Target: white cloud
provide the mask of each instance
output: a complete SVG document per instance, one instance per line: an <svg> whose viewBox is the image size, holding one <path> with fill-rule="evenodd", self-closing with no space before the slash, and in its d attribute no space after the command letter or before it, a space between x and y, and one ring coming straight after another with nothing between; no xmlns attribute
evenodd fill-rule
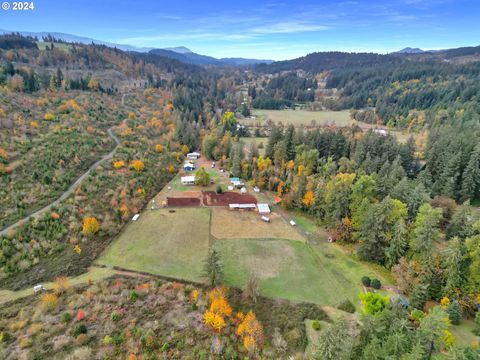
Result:
<svg viewBox="0 0 480 360"><path fill-rule="evenodd" d="M294 21L284 21L262 26L256 27L251 30L253 33L260 34L266 34L289 33L311 32L318 31L323 31L329 29L329 27L324 25L317 24L304 22Z"/></svg>

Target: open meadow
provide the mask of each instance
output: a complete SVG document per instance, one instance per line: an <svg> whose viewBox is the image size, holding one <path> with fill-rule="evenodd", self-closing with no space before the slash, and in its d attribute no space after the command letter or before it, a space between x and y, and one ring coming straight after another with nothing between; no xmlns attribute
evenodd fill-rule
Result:
<svg viewBox="0 0 480 360"><path fill-rule="evenodd" d="M136 222L131 222L125 230L99 260L98 263L109 266L116 266L127 269L182 279L199 281L201 276L203 261L207 256L209 245L210 210L205 208L186 208L173 210L165 209L144 211Z"/></svg>
<svg viewBox="0 0 480 360"><path fill-rule="evenodd" d="M351 119L349 110L335 111L318 111L296 110L272 110L254 109L252 115L256 117L256 120L243 120L241 123L255 126L258 123L264 126L266 121L270 120L276 123L283 123L284 125L305 126L312 126L329 125L334 124L338 126L349 126L353 124L358 124L358 121Z"/></svg>

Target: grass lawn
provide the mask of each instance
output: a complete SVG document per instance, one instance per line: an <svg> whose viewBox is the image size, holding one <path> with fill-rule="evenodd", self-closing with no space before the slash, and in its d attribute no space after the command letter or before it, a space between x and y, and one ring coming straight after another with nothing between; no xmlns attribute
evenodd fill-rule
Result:
<svg viewBox="0 0 480 360"><path fill-rule="evenodd" d="M295 240L304 242L305 240L301 234L284 220L280 215L274 214L266 215L271 219L270 223L265 223L259 218L262 216L255 211L233 211L223 208L216 208L212 210L212 222L211 233L218 239L234 239L277 238L282 239Z"/></svg>
<svg viewBox="0 0 480 360"><path fill-rule="evenodd" d="M450 329L455 338L457 343L462 346L471 346L474 344L480 344L480 337L473 334L473 330L475 325L473 320L467 320L463 319L460 324L456 326L454 325L451 326Z"/></svg>
<svg viewBox="0 0 480 360"><path fill-rule="evenodd" d="M248 155L248 153L250 149L251 143L255 141L258 149L259 155L263 156L265 153L266 147L268 143L268 137L247 137L239 139L244 143L245 152L246 151ZM261 142L263 144L263 148L258 148L258 147Z"/></svg>
<svg viewBox="0 0 480 360"><path fill-rule="evenodd" d="M250 239L246 240L236 239L216 241L214 246L219 250L224 266L226 283L233 286L244 287L251 271L255 272L260 281L261 293L267 296L283 298L295 301L307 301L323 305L330 304L336 304L346 298L358 304L358 294L361 290L360 281L356 282L357 276L352 279L346 277L341 273L344 268L349 268L353 262L346 255L332 259L322 258L309 246L297 241L273 239ZM347 276L352 276L352 272L348 272Z"/></svg>
<svg viewBox="0 0 480 360"><path fill-rule="evenodd" d="M144 211L136 222L131 222L121 234L106 251L98 261L101 264L112 266L116 265L122 268L188 280L200 281L204 260L208 253L209 241L210 209L204 208L183 208L171 213L166 209Z"/></svg>
<svg viewBox="0 0 480 360"><path fill-rule="evenodd" d="M254 109L252 115L256 116L256 120L245 120L241 123L255 125L257 122L261 124L267 120L271 120L276 123L282 122L285 125L291 124L295 126L305 125L310 126L313 120L316 126L328 124L335 124L338 126L348 126L352 124L358 123L358 122L350 118L350 110L334 111L318 111L296 110L272 110Z"/></svg>

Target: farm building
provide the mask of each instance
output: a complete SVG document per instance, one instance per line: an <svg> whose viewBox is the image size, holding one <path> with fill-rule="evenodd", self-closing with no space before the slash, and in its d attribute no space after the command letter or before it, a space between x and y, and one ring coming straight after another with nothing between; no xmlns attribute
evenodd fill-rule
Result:
<svg viewBox="0 0 480 360"><path fill-rule="evenodd" d="M256 205L258 206L258 212L261 214L268 214L270 213L270 209L268 204L264 203L260 203Z"/></svg>
<svg viewBox="0 0 480 360"><path fill-rule="evenodd" d="M375 129L372 131L380 135L385 136L388 134L386 130L382 129Z"/></svg>
<svg viewBox="0 0 480 360"><path fill-rule="evenodd" d="M253 204L229 204L229 209L232 210L252 210L256 209L256 205L252 203Z"/></svg>
<svg viewBox="0 0 480 360"><path fill-rule="evenodd" d="M187 158L191 160L197 160L201 155L201 154L197 152L187 153Z"/></svg>
<svg viewBox="0 0 480 360"><path fill-rule="evenodd" d="M188 163L185 163L183 167L185 169L183 170L189 171L193 171L195 169L195 165L191 163L187 162Z"/></svg>
<svg viewBox="0 0 480 360"><path fill-rule="evenodd" d="M184 176L182 177L181 178L181 183L184 185L194 185L195 183L195 176Z"/></svg>

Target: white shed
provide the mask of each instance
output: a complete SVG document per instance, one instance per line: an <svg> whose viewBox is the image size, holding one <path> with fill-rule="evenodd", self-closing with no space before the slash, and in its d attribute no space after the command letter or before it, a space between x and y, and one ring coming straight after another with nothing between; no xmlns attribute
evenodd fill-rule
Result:
<svg viewBox="0 0 480 360"><path fill-rule="evenodd" d="M181 178L181 183L184 185L194 185L195 183L195 176L184 176L182 177Z"/></svg>
<svg viewBox="0 0 480 360"><path fill-rule="evenodd" d="M258 211L260 214L269 214L271 212L268 204L264 203L257 203Z"/></svg>

